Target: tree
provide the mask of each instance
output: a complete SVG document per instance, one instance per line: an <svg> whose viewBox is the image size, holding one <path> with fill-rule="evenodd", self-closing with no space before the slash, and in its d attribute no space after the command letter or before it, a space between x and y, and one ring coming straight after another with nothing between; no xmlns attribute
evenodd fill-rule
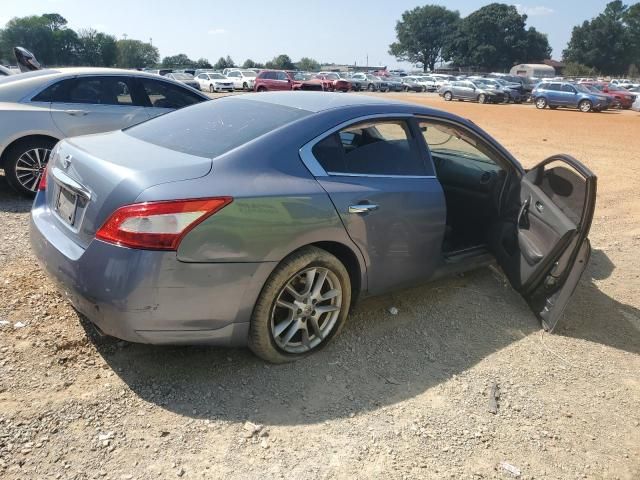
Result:
<svg viewBox="0 0 640 480"><path fill-rule="evenodd" d="M227 68L234 68L235 66L235 64L232 58L228 55L227 56L225 60L227 65Z"/></svg>
<svg viewBox="0 0 640 480"><path fill-rule="evenodd" d="M167 68L174 68L190 66L194 64L194 61L189 58L186 54L183 53L172 56L165 57L162 61L162 67Z"/></svg>
<svg viewBox="0 0 640 480"><path fill-rule="evenodd" d="M141 68L155 66L159 60L159 53L157 48L150 44L137 40L117 40L117 66L124 68Z"/></svg>
<svg viewBox="0 0 640 480"><path fill-rule="evenodd" d="M112 66L116 63L117 57L117 41L113 36L98 32L94 29L82 29L78 32L77 39L77 55L80 65L97 66Z"/></svg>
<svg viewBox="0 0 640 480"><path fill-rule="evenodd" d="M6 52L13 52L13 47L18 46L22 46L33 52L43 65L48 65L54 63L55 59L53 36L50 21L42 16L33 16L10 19L2 33L2 50Z"/></svg>
<svg viewBox="0 0 640 480"><path fill-rule="evenodd" d="M303 57L296 65L297 69L304 71L320 71L320 63L313 59L307 57Z"/></svg>
<svg viewBox="0 0 640 480"><path fill-rule="evenodd" d="M567 62L564 67L563 74L567 77L588 77L597 76L598 74L597 70L592 67L587 66L582 64L571 62Z"/></svg>
<svg viewBox="0 0 640 480"><path fill-rule="evenodd" d="M437 5L427 5L403 12L401 20L396 23L396 33L397 41L391 44L389 48L389 53L401 61L406 61L423 66L424 71L433 70L436 63L449 59L450 44L460 21L460 13Z"/></svg>
<svg viewBox="0 0 640 480"><path fill-rule="evenodd" d="M295 70L295 66L289 56L285 54L281 54L266 63L266 68L272 69L287 70Z"/></svg>
<svg viewBox="0 0 640 480"><path fill-rule="evenodd" d="M213 69L218 70L223 70L226 68L231 68L227 66L227 64L226 60L224 57L220 57L217 62L213 65Z"/></svg>
<svg viewBox="0 0 640 480"><path fill-rule="evenodd" d="M261 64L250 59L247 59L243 64L243 66L242 67L246 69L257 68L264 68L264 64Z"/></svg>
<svg viewBox="0 0 640 480"><path fill-rule="evenodd" d="M194 67L198 69L210 69L213 67L212 66L209 61L205 58L200 58L195 62Z"/></svg>
<svg viewBox="0 0 640 480"><path fill-rule="evenodd" d="M640 3L635 3L634 5L630 6L625 15L624 20L627 26L628 31L631 55L631 61L636 65L640 65Z"/></svg>
<svg viewBox="0 0 640 480"><path fill-rule="evenodd" d="M600 15L573 28L572 35L567 47L562 54L565 61L580 63L597 69L606 74L625 72L633 60L634 36L632 32L636 27L636 19L640 24L640 9L634 8L631 12L621 0L616 0L607 4L604 11ZM629 22L629 26L624 22Z"/></svg>
<svg viewBox="0 0 640 480"><path fill-rule="evenodd" d="M455 63L461 65L474 66L488 70L503 69L508 68L515 64L535 60L539 61L549 57L551 50L546 36L538 32L533 28L526 29L527 15L521 15L513 5L494 3L485 6L472 13L460 22L456 38L452 43L452 57Z"/></svg>

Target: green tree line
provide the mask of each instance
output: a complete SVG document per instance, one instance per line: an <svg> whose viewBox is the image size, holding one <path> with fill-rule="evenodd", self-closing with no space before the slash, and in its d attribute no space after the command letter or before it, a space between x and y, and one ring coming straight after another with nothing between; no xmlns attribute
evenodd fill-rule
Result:
<svg viewBox="0 0 640 480"><path fill-rule="evenodd" d="M406 11L396 25L396 41L389 46L389 53L399 60L421 65L425 71L433 70L437 64L447 62L454 66L475 68L481 70L507 70L516 64L540 62L550 56L551 50L546 34L526 25L527 15L519 13L515 6L499 3L491 3L462 18L458 12L439 5L427 5ZM571 72L600 72L608 74L628 72L637 74L636 65L640 65L640 2L629 6L618 0L609 3L600 15L573 28L571 39L562 56Z"/></svg>
<svg viewBox="0 0 640 480"><path fill-rule="evenodd" d="M117 39L113 36L90 28L75 31L68 27L67 19L56 13L51 13L10 19L4 28L0 28L0 64L15 64L13 47L22 46L33 52L43 66L94 66L132 68L158 67L169 68L213 68L217 70L239 66L246 68L262 68L312 70L319 70L321 63L305 56L295 64L287 54L279 55L263 64L248 58L242 65L236 65L231 56L221 57L212 65L206 57L194 60L183 53L164 57L161 61L158 49L149 43L133 39Z"/></svg>

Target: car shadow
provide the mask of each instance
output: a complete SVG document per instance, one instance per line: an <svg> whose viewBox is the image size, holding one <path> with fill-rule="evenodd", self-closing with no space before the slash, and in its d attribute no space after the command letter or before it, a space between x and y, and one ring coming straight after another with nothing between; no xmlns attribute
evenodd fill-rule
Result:
<svg viewBox="0 0 640 480"><path fill-rule="evenodd" d="M29 212L32 206L33 200L20 195L11 188L7 182L4 175L0 173L0 211L6 212L23 213Z"/></svg>
<svg viewBox="0 0 640 480"><path fill-rule="evenodd" d="M355 415L412 398L470 368L490 355L540 330L538 321L515 291L506 285L503 277L491 269L483 269L436 282L421 287L366 300L355 308L341 335L323 350L297 363L277 366L266 364L246 350L197 347L158 347L128 343L98 337L85 319L83 324L98 350L115 373L141 398L168 410L190 418L233 421L251 421L268 425L311 424ZM580 339L635 353L640 353L640 310L608 297L594 282L608 277L615 268L603 251L594 250L592 260L556 334ZM392 316L387 309L394 305L400 313Z"/></svg>

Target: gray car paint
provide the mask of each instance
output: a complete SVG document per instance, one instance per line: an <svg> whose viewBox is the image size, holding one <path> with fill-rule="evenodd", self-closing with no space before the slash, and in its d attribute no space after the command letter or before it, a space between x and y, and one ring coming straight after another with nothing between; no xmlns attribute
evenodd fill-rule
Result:
<svg viewBox="0 0 640 480"><path fill-rule="evenodd" d="M441 188L436 178L409 179L420 195L400 205L393 178L370 179L366 186L351 178L315 176L299 156L301 147L336 126L370 116L420 115L458 123L483 138L511 164L513 174L522 175L522 167L496 142L470 122L445 113L414 105L346 95L310 93L269 93L251 96L250 100L276 103L315 112L212 159L191 159L174 151L136 144L122 132L62 141L53 166L57 166L67 149L90 159L87 169L79 173L95 190L101 182L106 190L93 192L101 206L91 215L93 219L84 236L71 232L50 209L55 189L37 195L31 217L31 239L33 251L76 306L106 333L132 341L152 343L181 343L244 344L252 309L266 280L279 261L301 246L323 242L345 247L357 261L363 294L372 294L439 275L445 271L461 271L487 262L486 256L446 267L440 250L446 210ZM184 238L177 252L144 251L116 246L91 238L90 233L117 207L126 203L183 198L197 198L230 195L234 202L200 224ZM370 225L363 217L346 217L343 206L361 198L362 193L393 209L382 220ZM393 247L373 255L366 238L373 235L371 242ZM405 212L405 208L416 222L393 220L393 215L403 216ZM133 148L134 154L118 161L118 151L127 152ZM389 240L389 231L405 232ZM240 96L218 101L246 101ZM155 162L142 168L149 157ZM129 166L128 159L140 157ZM393 228L381 232L385 224ZM370 192L380 192L374 199Z"/></svg>

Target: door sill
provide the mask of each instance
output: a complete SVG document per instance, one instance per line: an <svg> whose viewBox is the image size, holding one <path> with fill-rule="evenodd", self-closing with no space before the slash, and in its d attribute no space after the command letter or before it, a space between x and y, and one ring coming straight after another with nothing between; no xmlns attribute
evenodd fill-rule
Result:
<svg viewBox="0 0 640 480"><path fill-rule="evenodd" d="M489 252L486 244L476 245L477 246L468 247L463 249L446 252L442 252L446 262L455 263L466 260L472 257L488 254Z"/></svg>

